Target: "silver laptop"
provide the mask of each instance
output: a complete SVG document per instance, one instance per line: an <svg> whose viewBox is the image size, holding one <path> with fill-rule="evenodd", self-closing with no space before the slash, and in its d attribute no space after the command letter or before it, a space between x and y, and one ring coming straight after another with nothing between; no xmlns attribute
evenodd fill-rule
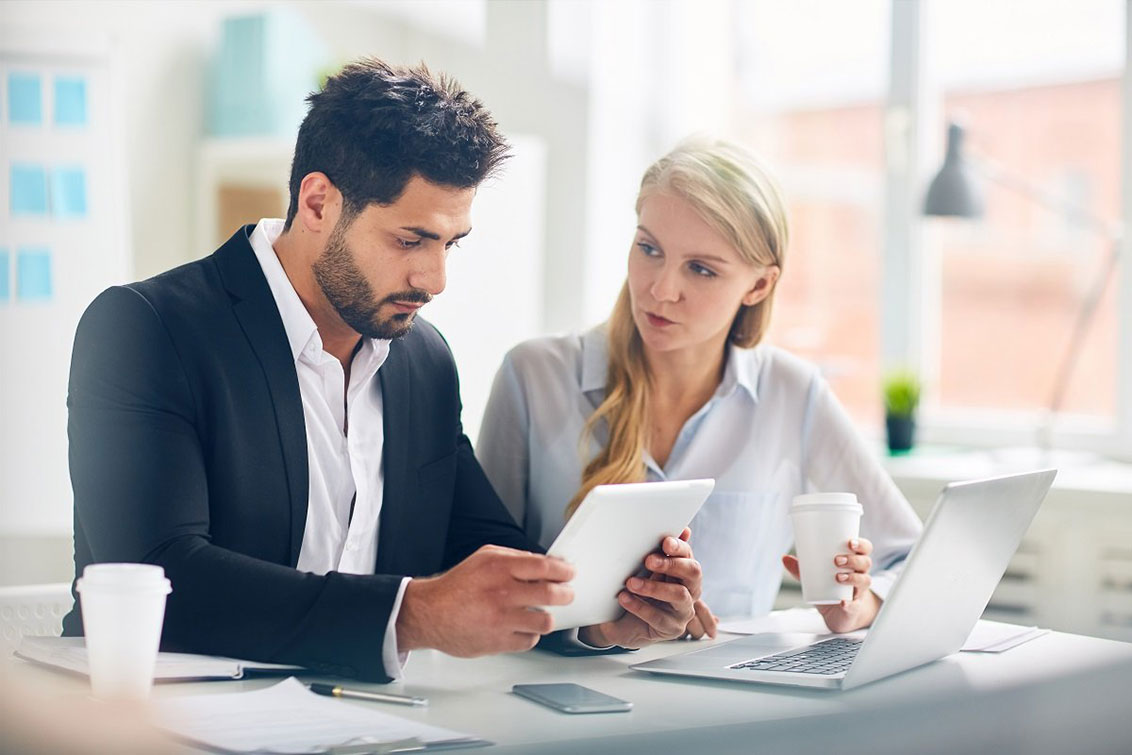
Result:
<svg viewBox="0 0 1132 755"><path fill-rule="evenodd" d="M839 689L853 688L936 660L959 651L987 605L1008 564L1057 474L1055 469L946 485L933 509L901 575L890 592L870 630L813 641L818 635L772 634L755 635L662 659L630 666L634 669L653 673L759 683Z"/></svg>

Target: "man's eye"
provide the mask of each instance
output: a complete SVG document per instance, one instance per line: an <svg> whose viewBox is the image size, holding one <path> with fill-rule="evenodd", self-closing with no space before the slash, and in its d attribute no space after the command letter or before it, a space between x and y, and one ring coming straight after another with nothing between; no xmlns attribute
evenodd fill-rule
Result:
<svg viewBox="0 0 1132 755"><path fill-rule="evenodd" d="M448 250L459 247L460 245L459 240L455 240L448 243L445 248Z"/></svg>
<svg viewBox="0 0 1132 755"><path fill-rule="evenodd" d="M399 246L403 249L409 249L418 247L421 243L420 240L406 240L398 237L397 240Z"/></svg>

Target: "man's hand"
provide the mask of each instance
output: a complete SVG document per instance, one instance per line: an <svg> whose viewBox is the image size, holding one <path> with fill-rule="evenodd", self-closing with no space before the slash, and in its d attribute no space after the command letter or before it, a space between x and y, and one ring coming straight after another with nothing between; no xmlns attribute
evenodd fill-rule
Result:
<svg viewBox="0 0 1132 755"><path fill-rule="evenodd" d="M853 600L844 600L837 604L816 606L830 630L837 633L851 632L871 625L881 606L882 600L869 589L871 582L869 571L872 565L870 555L873 549L872 543L864 537L848 541L848 553L836 554L833 564L841 570L836 578L839 583L853 585ZM782 560L787 571L796 578L800 578L799 562L795 556L785 555Z"/></svg>
<svg viewBox="0 0 1132 755"><path fill-rule="evenodd" d="M667 537L662 541L660 551L649 554L643 563L650 573L646 578L632 577L626 582L626 590L619 592L618 601L626 613L614 621L582 628L579 632L579 640L597 647L613 645L634 648L658 641L674 639L683 635L689 623L695 615L694 602L699 599L702 587L702 572L699 562L694 559L692 549L688 542L692 530L685 528L680 538Z"/></svg>
<svg viewBox="0 0 1132 755"><path fill-rule="evenodd" d="M465 657L530 650L538 641L540 636L552 630L553 621L547 612L531 609L540 606L569 604L574 598L573 588L565 583L574 577L575 569L566 562L545 556L497 546L484 546L441 576L410 580L405 592L396 624L398 650L402 652L422 648L434 648L454 656Z"/></svg>

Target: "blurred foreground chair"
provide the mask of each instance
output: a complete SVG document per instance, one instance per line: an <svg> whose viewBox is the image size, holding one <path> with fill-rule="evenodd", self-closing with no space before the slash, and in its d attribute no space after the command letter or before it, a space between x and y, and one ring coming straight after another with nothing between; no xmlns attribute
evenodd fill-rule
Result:
<svg viewBox="0 0 1132 755"><path fill-rule="evenodd" d="M0 658L6 658L16 650L22 637L30 635L60 635L62 630L62 620L73 604L70 583L6 587L0 588Z"/></svg>

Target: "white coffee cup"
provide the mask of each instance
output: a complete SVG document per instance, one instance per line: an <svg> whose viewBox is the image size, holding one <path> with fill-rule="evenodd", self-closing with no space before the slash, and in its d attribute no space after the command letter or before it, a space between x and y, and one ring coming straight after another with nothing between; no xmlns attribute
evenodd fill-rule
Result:
<svg viewBox="0 0 1132 755"><path fill-rule="evenodd" d="M816 605L836 604L853 598L853 586L836 582L836 575L843 570L834 564L835 555L848 552L848 541L858 538L860 520L863 510L854 493L835 492L798 495L793 500L791 512L804 601Z"/></svg>
<svg viewBox="0 0 1132 755"><path fill-rule="evenodd" d="M151 689L163 623L166 597L172 590L161 566L131 563L101 563L86 566L82 577L77 581L93 695L100 698L147 698Z"/></svg>

